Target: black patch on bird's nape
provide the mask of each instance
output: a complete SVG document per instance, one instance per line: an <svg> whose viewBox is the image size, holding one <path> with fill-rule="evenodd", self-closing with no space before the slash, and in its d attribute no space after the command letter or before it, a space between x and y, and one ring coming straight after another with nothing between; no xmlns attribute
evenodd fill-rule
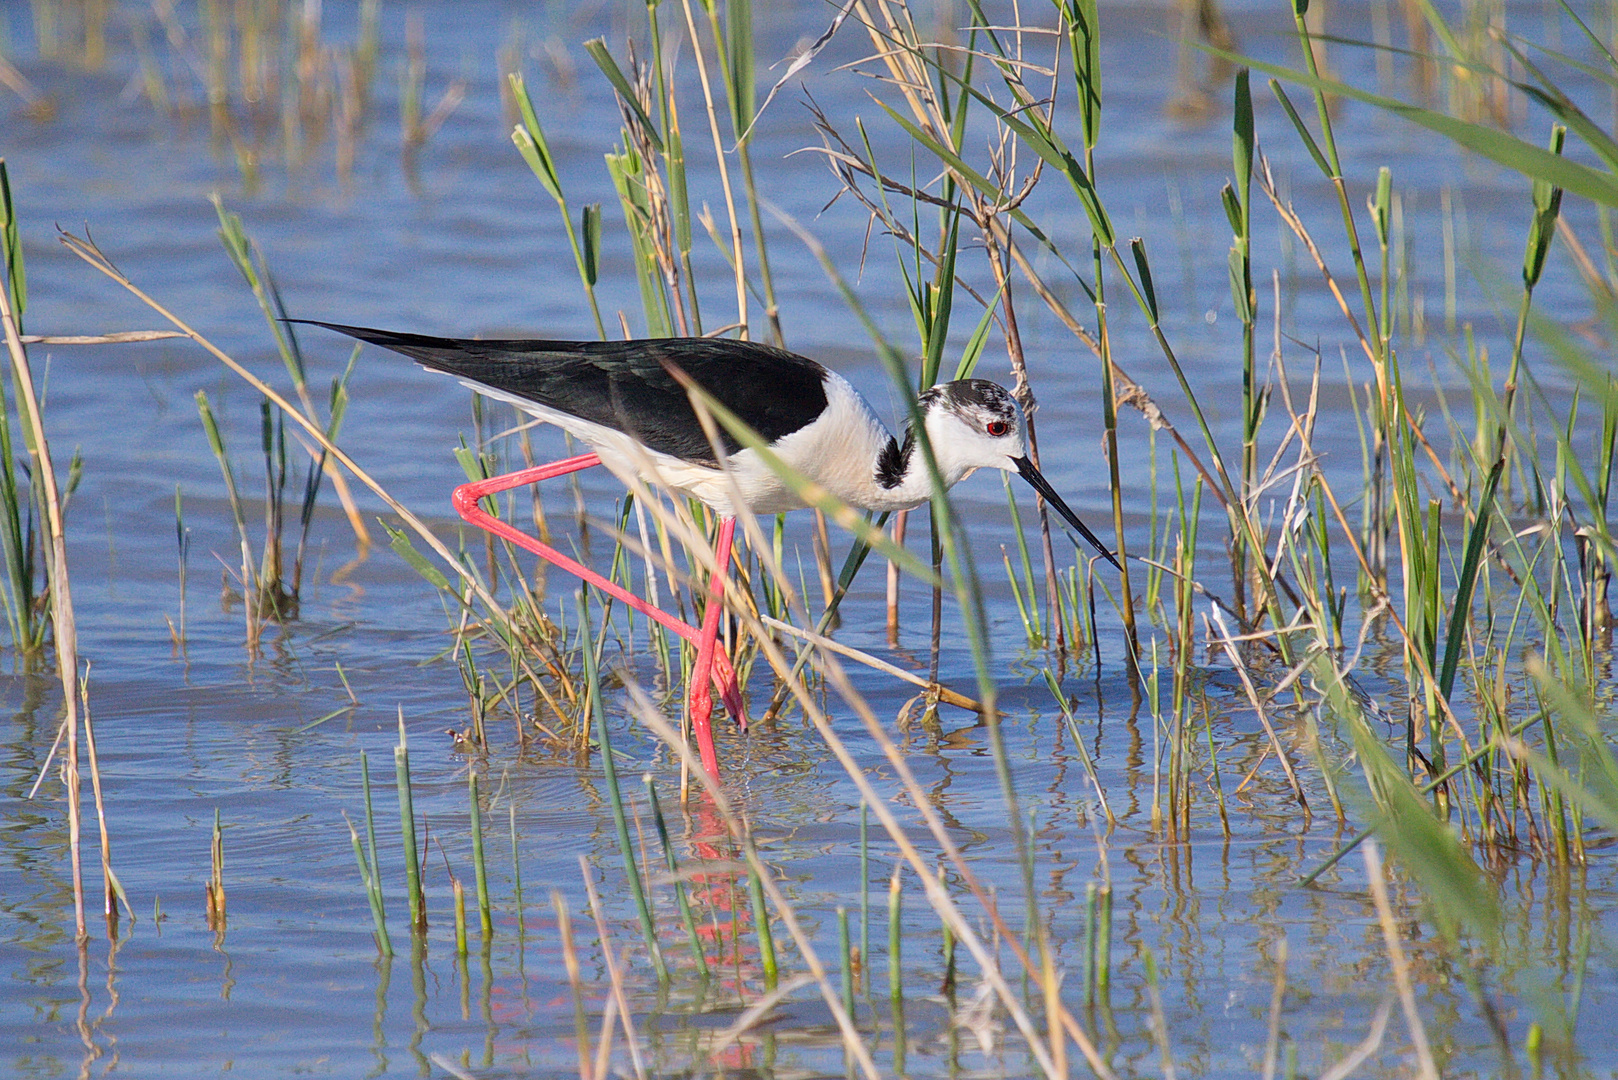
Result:
<svg viewBox="0 0 1618 1080"><path fill-rule="evenodd" d="M875 476L878 485L887 491L899 486L908 471L915 448L915 434L913 428L907 427L902 445L896 438L890 437L888 443L878 456Z"/></svg>
<svg viewBox="0 0 1618 1080"><path fill-rule="evenodd" d="M888 443L878 455L875 477L879 486L886 490L890 490L900 485L908 472L915 449L916 439L913 426L907 423L903 442L891 436ZM923 417L945 392L944 388L933 386L922 392L918 398L918 406Z"/></svg>

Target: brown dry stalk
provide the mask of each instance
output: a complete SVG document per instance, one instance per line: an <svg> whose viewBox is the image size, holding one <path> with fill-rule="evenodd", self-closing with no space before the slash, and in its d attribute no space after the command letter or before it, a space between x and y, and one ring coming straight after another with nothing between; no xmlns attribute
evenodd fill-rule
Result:
<svg viewBox="0 0 1618 1080"><path fill-rule="evenodd" d="M574 1000L576 1027L576 1048L578 1056L580 1080L592 1080L597 1073L592 1072L588 1028L584 1018L582 989L580 971L566 899L559 889L553 889L551 895L561 941L564 966Z"/></svg>
<svg viewBox="0 0 1618 1080"><path fill-rule="evenodd" d="M1204 480L1208 490L1228 513L1229 503L1222 487L1185 438L1147 391L1113 359L1112 366L1118 404L1136 408L1152 427L1167 432L1193 467ZM1099 358L1101 354L1101 344L1072 314L1038 274L1018 245L1008 239L1009 251L1026 279L1054 315Z"/></svg>
<svg viewBox="0 0 1618 1080"><path fill-rule="evenodd" d="M1311 816L1308 803L1293 767L1283 748L1244 663L1234 646L1222 615L1216 607L1211 612L1211 621L1219 630L1218 642L1224 650L1243 685L1246 694L1269 738L1273 748L1299 804L1305 813L1305 829Z"/></svg>
<svg viewBox="0 0 1618 1080"><path fill-rule="evenodd" d="M1409 963L1399 939L1399 932L1390 901L1379 851L1374 841L1368 841L1362 846L1370 890L1374 901L1403 1011L1417 1055L1422 1080L1438 1080L1439 1075L1414 997Z"/></svg>
<svg viewBox="0 0 1618 1080"><path fill-rule="evenodd" d="M761 614L759 621L765 626L800 638L818 647L838 653L866 666L922 688L936 695L939 701L978 713L984 712L982 704L974 699L941 684L929 681L879 658L813 632ZM897 564L889 564L897 572Z"/></svg>
<svg viewBox="0 0 1618 1080"><path fill-rule="evenodd" d="M1293 409L1289 395L1282 395L1290 415L1290 422L1299 435L1302 453L1308 460L1318 482L1318 489L1328 502L1343 538L1355 556L1362 572L1363 579L1378 608L1384 609L1406 648L1406 655L1422 679L1424 687L1430 687L1444 719L1456 735L1467 755L1472 753L1470 741L1446 696L1437 690L1437 678L1421 649L1417 648L1404 622L1397 613L1391 597L1379 583L1338 499L1319 466L1319 458L1313 449L1311 439L1312 421L1308 422ZM1349 669L1338 670L1339 677Z"/></svg>
<svg viewBox="0 0 1618 1080"><path fill-rule="evenodd" d="M135 284L115 266L93 241L62 232L59 238L65 247L116 282L174 325L178 330L216 358L301 426L312 440L374 493L459 577L495 620L516 624L512 617L481 582L464 567L451 551L425 524L329 438L321 428L277 391L211 342ZM553 657L541 654L545 665L555 676L564 676ZM520 660L525 672L537 685L540 676L524 661Z"/></svg>
<svg viewBox="0 0 1618 1080"><path fill-rule="evenodd" d="M792 936L838 1026L844 1045L857 1061L868 1080L880 1080L880 1074L864 1042L845 1009L839 991L835 988L808 935L804 932L788 899L781 893L768 868L759 858L753 844L746 842L746 830L719 784L702 769L687 740L663 717L649 697L635 683L627 683L637 716L656 734L666 742L705 789L715 808L740 847L778 914Z"/></svg>
<svg viewBox="0 0 1618 1080"><path fill-rule="evenodd" d="M0 314L13 371L20 411L25 411L35 483L39 484L45 501L47 537L46 562L51 606L52 630L64 700L67 745L66 778L68 786L70 842L77 942L82 947L87 940L81 862L81 805L78 739L80 711L76 625L70 587L60 493L33 379L7 289L0 289ZM103 821L97 760L92 751L89 762L95 779L97 811ZM106 891L108 916L112 914L112 891L109 877Z"/></svg>
<svg viewBox="0 0 1618 1080"><path fill-rule="evenodd" d="M1036 1027L998 967L998 943L992 952L960 912L951 897L874 788L803 681L793 678L793 667L752 611L736 603L734 589L725 587L722 596L755 639L761 651L867 801L925 887L929 903L967 948L1019 1029L1047 1077L1056 1080L1060 1075ZM997 943L1005 942L1029 976L1037 978L1041 967L1006 924L998 908L966 860L904 756L834 657L820 652L820 670L859 716L869 735L882 750L932 834L993 925ZM727 470L738 521L750 544L780 580L786 580L756 519ZM1058 1018L1101 1080L1113 1080L1113 1073L1070 1011L1063 1007ZM727 459L714 419L703 400L686 388L721 467ZM712 553L699 543L694 551L712 574ZM674 746L686 768L695 760L688 744ZM718 792L718 785L698 768L699 778L710 793ZM674 730L660 717L646 720L658 732ZM809 615L799 606L798 615L807 623ZM765 875L773 899L780 902Z"/></svg>
<svg viewBox="0 0 1618 1080"><path fill-rule="evenodd" d="M619 1009L622 1026L636 1076L640 1080L646 1080L645 1066L641 1054L619 962L615 954L615 946L601 910L599 898L586 856L580 854L578 860L590 907L597 928L602 954L608 971L613 997ZM608 1041L604 1034L601 1045L606 1046ZM605 1075L605 1071L598 1068L598 1075Z"/></svg>
<svg viewBox="0 0 1618 1080"><path fill-rule="evenodd" d="M704 96L706 111L718 170L730 225L730 236L737 305L737 323L742 327L742 337L747 337L748 314L746 280L740 225L706 62L689 0L684 0L682 5ZM724 48L723 42L715 41L716 48Z"/></svg>
<svg viewBox="0 0 1618 1080"><path fill-rule="evenodd" d="M99 335L22 335L19 340L25 344L84 345L142 342L176 338L186 336L176 331L125 331Z"/></svg>
<svg viewBox="0 0 1618 1080"><path fill-rule="evenodd" d="M1379 361L1375 350L1326 264L1323 256L1296 212L1281 199L1275 188L1267 159L1260 153L1259 187L1270 200L1277 213L1292 232L1305 245L1349 325L1376 372L1384 416L1388 415L1388 388L1386 384L1386 365ZM1436 449L1410 415L1401 410L1405 425L1421 445L1456 502L1464 502L1463 495L1445 467Z"/></svg>
<svg viewBox="0 0 1618 1080"><path fill-rule="evenodd" d="M1059 1077L1044 1041L989 949L936 878L931 865L917 849L858 764L815 699L801 681L791 679L792 664L760 623L743 610L737 611L778 676L786 681L798 704L866 800L924 886L929 902L977 963L1048 1077ZM1037 977L1040 967L1009 927L961 852L897 746L833 657L820 653L820 670L861 718L869 735L881 748L937 842L993 924L999 939L1013 951L1024 970ZM724 794L696 764L694 755L663 718L641 708L642 719L680 755L682 761L719 802ZM1101 1080L1112 1080L1113 1074L1077 1020L1064 1007L1058 1018ZM756 551L767 551L755 517L744 513L738 517ZM785 902L766 875L761 875L777 907ZM833 1011L842 1016L840 1001Z"/></svg>

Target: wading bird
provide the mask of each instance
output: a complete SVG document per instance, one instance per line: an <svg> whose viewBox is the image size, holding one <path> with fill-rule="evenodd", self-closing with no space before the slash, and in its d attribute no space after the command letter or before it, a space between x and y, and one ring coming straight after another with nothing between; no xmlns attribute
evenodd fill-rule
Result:
<svg viewBox="0 0 1618 1080"><path fill-rule="evenodd" d="M682 373L761 436L781 462L851 506L879 513L914 508L932 496L932 483L912 429L896 440L848 380L811 359L761 344L730 339L678 338L591 342L451 339L307 321L397 352L566 431L594 449L591 453L459 486L451 498L460 516L591 583L697 645L697 660L688 689L690 715L705 770L718 779L718 761L711 733L712 680L734 719L745 725L745 711L730 661L716 645L723 586L731 555L738 500L754 514L775 514L808 505L760 456L720 429L728 477L676 373ZM600 463L629 485L655 484L702 501L720 517L714 564L701 630L691 627L480 508L481 498ZM934 386L920 394L919 407L946 488L982 467L1018 472L1114 567L1117 560L1057 494L1030 460L1024 415L1008 390L993 382L968 378Z"/></svg>

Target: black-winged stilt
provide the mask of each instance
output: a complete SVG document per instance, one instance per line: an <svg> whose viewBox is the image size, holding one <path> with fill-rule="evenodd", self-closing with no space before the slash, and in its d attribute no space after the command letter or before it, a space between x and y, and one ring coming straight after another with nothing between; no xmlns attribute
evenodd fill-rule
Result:
<svg viewBox="0 0 1618 1080"><path fill-rule="evenodd" d="M727 479L685 391L669 369L678 369L762 436L784 463L853 507L878 512L912 509L929 499L933 487L910 430L896 440L849 381L813 360L767 345L730 339L677 338L595 342L451 339L297 319L405 354L427 368L455 376L468 387L563 428L595 452L461 486L452 495L457 510L468 522L518 544L598 587L696 644L699 653L689 688L690 713L705 770L718 778L718 762L712 739L710 679L717 684L727 708L745 726L745 712L729 659L715 647L723 586L733 546L736 491L751 513L768 514L803 508L806 504L756 453L721 433L731 475ZM654 483L700 500L720 516L713 575L701 630L691 627L479 508L482 497L600 464L628 483ZM1029 458L1024 416L1011 394L997 383L969 378L924 390L918 402L943 480L949 487L981 467L1018 472L1110 563L1118 565L1113 555L1054 491Z"/></svg>

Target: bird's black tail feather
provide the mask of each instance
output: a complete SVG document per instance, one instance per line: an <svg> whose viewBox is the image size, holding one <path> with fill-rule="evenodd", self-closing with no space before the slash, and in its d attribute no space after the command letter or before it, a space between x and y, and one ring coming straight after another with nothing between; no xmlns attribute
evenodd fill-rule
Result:
<svg viewBox="0 0 1618 1080"><path fill-rule="evenodd" d="M465 365L456 363L454 358L467 356L469 345L484 344L471 341L400 332L307 319L284 319L289 323L318 326L400 353L432 369L455 374L471 374L465 370Z"/></svg>

